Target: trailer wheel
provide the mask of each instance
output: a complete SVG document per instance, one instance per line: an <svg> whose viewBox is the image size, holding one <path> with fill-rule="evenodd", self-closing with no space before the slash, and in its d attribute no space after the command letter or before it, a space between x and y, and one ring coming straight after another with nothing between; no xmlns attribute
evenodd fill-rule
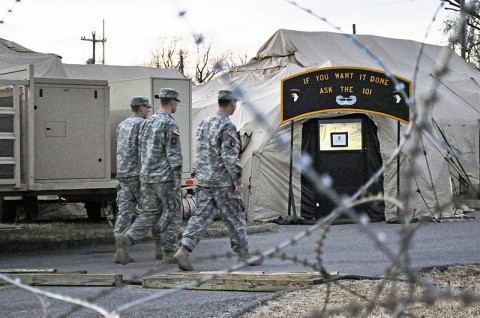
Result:
<svg viewBox="0 0 480 318"><path fill-rule="evenodd" d="M40 212L40 208L38 198L38 196L34 195L26 195L22 197L22 202L25 214L26 221L30 223L35 221L39 218Z"/></svg>
<svg viewBox="0 0 480 318"><path fill-rule="evenodd" d="M101 210L102 205L101 202L97 201L87 201L86 203L85 201L85 206L87 213L88 219L92 221L99 221L102 219Z"/></svg>
<svg viewBox="0 0 480 318"><path fill-rule="evenodd" d="M1 200L0 198L0 211L1 221L5 223L14 223L16 219L17 205L17 201L6 201L2 198Z"/></svg>

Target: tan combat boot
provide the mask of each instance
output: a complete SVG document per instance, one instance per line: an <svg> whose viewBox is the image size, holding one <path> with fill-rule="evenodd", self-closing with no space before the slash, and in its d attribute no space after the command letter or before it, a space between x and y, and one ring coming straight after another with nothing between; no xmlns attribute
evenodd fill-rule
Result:
<svg viewBox="0 0 480 318"><path fill-rule="evenodd" d="M163 258L163 252L160 240L155 240L155 258L159 260L162 260Z"/></svg>
<svg viewBox="0 0 480 318"><path fill-rule="evenodd" d="M167 251L163 254L163 258L162 263L166 265L171 264L176 264L177 262L175 258L174 259L175 252L171 251Z"/></svg>
<svg viewBox="0 0 480 318"><path fill-rule="evenodd" d="M129 263L131 261L133 261L133 258L130 258L129 253L128 255L129 248L132 244L132 243L131 239L127 236L122 235L115 237L116 247L116 252L114 258L115 263L119 263L125 265Z"/></svg>
<svg viewBox="0 0 480 318"><path fill-rule="evenodd" d="M250 259L256 256L252 256L246 249L242 249L237 252L238 256L237 263L246 263L250 266L258 266L262 264L263 262L263 258L261 257L257 259L254 261L249 262Z"/></svg>
<svg viewBox="0 0 480 318"><path fill-rule="evenodd" d="M180 269L184 271L192 271L193 267L190 263L188 259L190 251L184 246L182 245L179 250L175 253L174 258L176 261L179 268Z"/></svg>

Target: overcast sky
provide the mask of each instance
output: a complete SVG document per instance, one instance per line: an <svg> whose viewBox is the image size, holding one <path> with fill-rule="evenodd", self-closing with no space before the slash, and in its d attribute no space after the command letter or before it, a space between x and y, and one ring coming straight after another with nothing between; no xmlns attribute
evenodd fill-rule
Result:
<svg viewBox="0 0 480 318"><path fill-rule="evenodd" d="M151 59L151 54L162 37L177 36L188 39L192 33L201 33L214 41L214 47L220 51L229 49L240 55L247 54L248 58L254 57L258 49L279 29L289 29L305 31L327 31L338 32L331 24L350 34L354 23L358 34L369 34L420 41L440 45L446 45L446 37L442 34L443 22L452 11L441 10L426 39L425 35L441 0L300 0L296 1L278 0L93 0L20 0L2 0L0 6L0 17L4 22L0 27L0 37L41 53L55 53L62 56L64 63L84 64L92 55L92 42L82 41L81 37L91 38L94 30L98 39L103 38L102 21L105 20L105 63L113 65L142 65ZM98 43L96 53L97 62L102 60L102 46ZM301 8L311 9L311 14ZM330 23L325 23L321 18L325 18ZM180 12L185 12L182 18Z"/></svg>

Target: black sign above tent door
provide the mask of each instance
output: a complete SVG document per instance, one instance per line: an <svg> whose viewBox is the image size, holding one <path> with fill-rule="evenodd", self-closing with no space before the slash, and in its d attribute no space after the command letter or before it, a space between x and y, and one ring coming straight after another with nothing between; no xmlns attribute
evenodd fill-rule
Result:
<svg viewBox="0 0 480 318"><path fill-rule="evenodd" d="M367 112L390 117L405 123L409 123L409 107L401 91L403 90L406 96L411 96L412 82L399 76L394 76L396 83L383 72L372 69L356 67L330 67L316 69L301 73L282 79L281 91L281 123L304 117L308 115L325 112Z"/></svg>

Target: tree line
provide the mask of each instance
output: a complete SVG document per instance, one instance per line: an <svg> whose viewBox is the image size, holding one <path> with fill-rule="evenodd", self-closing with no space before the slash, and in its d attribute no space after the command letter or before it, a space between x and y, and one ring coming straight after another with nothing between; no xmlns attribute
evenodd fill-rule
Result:
<svg viewBox="0 0 480 318"><path fill-rule="evenodd" d="M247 58L247 54L236 54L230 50L222 51L215 50L213 39L207 39L203 34L193 34L191 38L186 40L178 36L172 37L163 37L159 39L157 46L152 52L152 57L150 61L146 63L147 66L178 69L184 76L191 79L196 86L207 82L216 76L235 66L246 64Z"/></svg>
<svg viewBox="0 0 480 318"><path fill-rule="evenodd" d="M444 34L449 35L449 46L463 58L468 62L472 64L478 69L480 69L480 0L441 0L446 3L445 9L456 13L449 18L445 22Z"/></svg>
<svg viewBox="0 0 480 318"><path fill-rule="evenodd" d="M155 67L178 69L184 76L191 79L196 86L205 83L235 66L246 64L248 60L246 54L236 54L230 50L222 51L215 50L213 39L207 39L203 34L193 34L189 40L178 36L172 37L161 37L152 53L151 60L144 65ZM445 4L445 9L456 12L444 22L444 34L449 35L449 46L464 59L480 70L480 0L442 0Z"/></svg>

